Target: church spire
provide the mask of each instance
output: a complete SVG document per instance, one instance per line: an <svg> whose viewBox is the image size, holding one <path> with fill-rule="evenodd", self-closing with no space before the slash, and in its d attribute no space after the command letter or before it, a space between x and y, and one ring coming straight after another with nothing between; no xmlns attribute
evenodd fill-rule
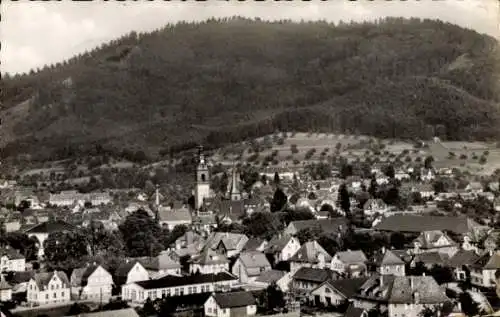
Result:
<svg viewBox="0 0 500 317"><path fill-rule="evenodd" d="M229 186L229 190L228 195L229 193L229 198L234 201L241 200L241 194L239 188L239 179L237 170L235 164L233 163L232 173L231 180Z"/></svg>

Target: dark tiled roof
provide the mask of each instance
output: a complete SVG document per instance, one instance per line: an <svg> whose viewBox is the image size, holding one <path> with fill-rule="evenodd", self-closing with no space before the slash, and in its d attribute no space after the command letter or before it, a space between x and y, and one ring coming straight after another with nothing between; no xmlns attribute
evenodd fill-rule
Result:
<svg viewBox="0 0 500 317"><path fill-rule="evenodd" d="M173 276L169 275L155 280L150 280L137 282L135 283L145 289L151 289L166 288L187 285L218 282L227 281L237 280L237 278L231 274L224 272L220 272L222 273L214 274L191 275L187 276Z"/></svg>
<svg viewBox="0 0 500 317"><path fill-rule="evenodd" d="M0 248L0 257L6 255L10 260L17 259L23 259L24 257L16 250L9 247L10 248Z"/></svg>
<svg viewBox="0 0 500 317"><path fill-rule="evenodd" d="M338 279L339 274L335 272L328 269L310 268L306 267L302 267L294 274L293 279L296 280L309 281L317 283L322 283L330 279Z"/></svg>
<svg viewBox="0 0 500 317"><path fill-rule="evenodd" d="M351 279L350 279L329 280L328 283L329 284L347 298L350 299L360 288L368 279L369 278L353 278Z"/></svg>
<svg viewBox="0 0 500 317"><path fill-rule="evenodd" d="M468 251L461 249L460 248L448 261L448 266L458 268L458 267L462 267L464 265L470 265L476 262L479 258L479 256L473 251Z"/></svg>
<svg viewBox="0 0 500 317"><path fill-rule="evenodd" d="M411 232L418 233L430 230L445 230L460 234L464 234L470 231L474 227L479 225L465 217L453 217L437 216L421 215L423 216L415 215L400 215L394 215L383 219L379 224L375 226L375 230L388 231Z"/></svg>
<svg viewBox="0 0 500 317"><path fill-rule="evenodd" d="M216 302L220 308L231 308L244 307L256 304L256 301L252 293L245 291L241 291L239 292L215 293L214 298Z"/></svg>
<svg viewBox="0 0 500 317"><path fill-rule="evenodd" d="M242 250L243 251L255 251L263 244L265 240L258 238L250 238L245 245Z"/></svg>
<svg viewBox="0 0 500 317"><path fill-rule="evenodd" d="M39 224L27 230L26 231L27 234L32 233L49 233L63 231L71 231L75 229L76 228L72 225L66 222L60 220L56 220L56 221Z"/></svg>
<svg viewBox="0 0 500 317"><path fill-rule="evenodd" d="M256 282L267 283L271 284L271 283L279 281L282 278L287 274L287 272L278 270L270 270L262 272L260 276L256 278Z"/></svg>
<svg viewBox="0 0 500 317"><path fill-rule="evenodd" d="M445 292L431 276L405 276L399 277L399 276L394 279L389 303L415 303L418 295L419 304L437 304L449 301L449 299L445 294Z"/></svg>
<svg viewBox="0 0 500 317"><path fill-rule="evenodd" d="M279 252L281 252L288 243L292 237L288 235L278 235L274 237L273 237L266 247L265 252L265 253L272 254Z"/></svg>
<svg viewBox="0 0 500 317"><path fill-rule="evenodd" d="M346 311L344 315L344 317L362 317L362 316L365 311L364 309L355 307L354 304L351 304Z"/></svg>
<svg viewBox="0 0 500 317"><path fill-rule="evenodd" d="M347 229L348 223L348 219L341 217L330 219L311 220L307 220L295 221L291 222L296 229L298 231L302 230L316 227L320 227L323 232L328 233L337 233L343 230Z"/></svg>

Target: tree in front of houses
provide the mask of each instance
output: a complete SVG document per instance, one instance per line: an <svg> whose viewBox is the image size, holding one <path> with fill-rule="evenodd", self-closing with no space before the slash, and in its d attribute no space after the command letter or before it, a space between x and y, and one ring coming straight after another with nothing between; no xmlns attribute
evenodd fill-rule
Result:
<svg viewBox="0 0 500 317"><path fill-rule="evenodd" d="M347 187L347 186L344 182L339 188L338 196L338 200L340 207L344 212L347 217L351 216L350 215L350 210L351 206L350 201L350 196Z"/></svg>

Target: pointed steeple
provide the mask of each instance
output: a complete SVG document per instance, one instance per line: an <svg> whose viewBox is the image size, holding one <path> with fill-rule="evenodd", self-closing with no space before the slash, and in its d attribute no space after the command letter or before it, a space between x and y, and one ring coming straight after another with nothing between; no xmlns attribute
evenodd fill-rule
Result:
<svg viewBox="0 0 500 317"><path fill-rule="evenodd" d="M155 204L156 208L159 208L160 204L159 188L158 184L157 186L156 184L155 199Z"/></svg>
<svg viewBox="0 0 500 317"><path fill-rule="evenodd" d="M232 173L231 180L229 184L228 192L229 198L230 199L234 201L241 200L241 193L239 189L239 179L237 170L235 164L233 163Z"/></svg>

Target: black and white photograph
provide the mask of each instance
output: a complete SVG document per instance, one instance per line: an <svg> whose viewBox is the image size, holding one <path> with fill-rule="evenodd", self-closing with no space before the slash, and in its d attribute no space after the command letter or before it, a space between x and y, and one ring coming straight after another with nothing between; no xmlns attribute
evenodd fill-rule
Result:
<svg viewBox="0 0 500 317"><path fill-rule="evenodd" d="M51 1L5 0L0 5L0 317L459 317L500 316L500 0L385 0L239 1L235 0L179 1Z"/></svg>

